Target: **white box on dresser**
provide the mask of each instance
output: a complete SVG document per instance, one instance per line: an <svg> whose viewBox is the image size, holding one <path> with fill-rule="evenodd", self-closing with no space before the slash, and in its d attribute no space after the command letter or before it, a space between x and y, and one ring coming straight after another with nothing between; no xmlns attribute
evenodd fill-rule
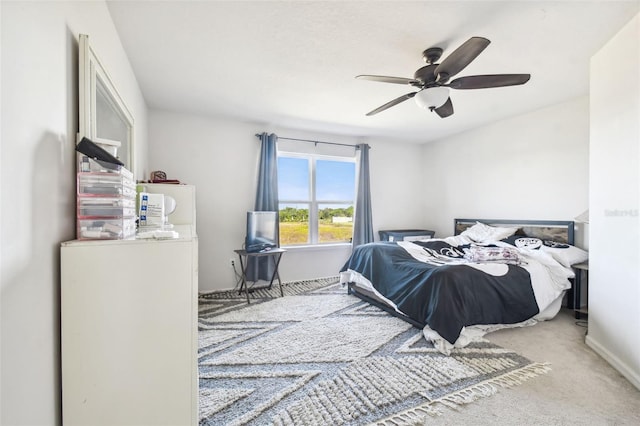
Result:
<svg viewBox="0 0 640 426"><path fill-rule="evenodd" d="M176 184L160 184L142 183L137 186L143 187L144 192L153 193L159 193L173 197L176 201L176 210L170 215L168 219L171 224L177 225L190 224L196 229L196 196L195 191L196 189L194 185Z"/></svg>
<svg viewBox="0 0 640 426"><path fill-rule="evenodd" d="M181 237L169 240L126 240L70 241L61 244L61 331L63 424L68 425L194 425L198 423L197 320L198 272L198 240L192 226L175 226Z"/></svg>

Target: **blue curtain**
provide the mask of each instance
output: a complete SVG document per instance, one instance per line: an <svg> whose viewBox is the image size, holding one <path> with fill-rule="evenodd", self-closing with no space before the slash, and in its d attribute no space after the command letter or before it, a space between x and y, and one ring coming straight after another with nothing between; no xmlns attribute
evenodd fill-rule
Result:
<svg viewBox="0 0 640 426"><path fill-rule="evenodd" d="M354 248L360 245L372 242L374 241L374 236L372 219L369 170L369 151L370 147L366 144L359 144L357 147L359 154L359 169L358 178L355 210L353 239L352 244Z"/></svg>
<svg viewBox="0 0 640 426"><path fill-rule="evenodd" d="M261 141L261 147L258 178L256 196L254 209L257 211L274 211L278 212L278 190L277 167L277 135L273 134L261 133L259 137ZM273 266L273 259L266 257L261 258L253 258L248 266L247 273L247 278L251 281L257 281L258 279L270 281L274 271ZM277 221L278 231L275 235L279 235L279 221Z"/></svg>
<svg viewBox="0 0 640 426"><path fill-rule="evenodd" d="M262 133L259 137L261 141L261 149L259 166L258 182L255 203L255 211L278 211L278 190L277 167L277 135L273 134Z"/></svg>

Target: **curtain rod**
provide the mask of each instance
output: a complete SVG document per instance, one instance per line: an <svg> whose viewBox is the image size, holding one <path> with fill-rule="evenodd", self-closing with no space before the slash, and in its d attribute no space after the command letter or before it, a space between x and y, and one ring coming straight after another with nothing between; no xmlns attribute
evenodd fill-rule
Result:
<svg viewBox="0 0 640 426"><path fill-rule="evenodd" d="M356 149L359 149L358 145L339 143L323 141L312 140L295 138L281 137L278 136L278 139L289 140L294 141L307 142L316 144L327 144L332 145L343 146L352 147ZM260 138L262 136L259 134L255 134L256 137Z"/></svg>

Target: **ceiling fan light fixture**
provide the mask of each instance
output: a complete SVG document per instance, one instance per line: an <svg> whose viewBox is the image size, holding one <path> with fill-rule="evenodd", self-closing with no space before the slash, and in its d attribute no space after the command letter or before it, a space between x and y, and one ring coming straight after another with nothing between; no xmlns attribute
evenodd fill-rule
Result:
<svg viewBox="0 0 640 426"><path fill-rule="evenodd" d="M414 97L418 106L430 110L432 110L444 105L449 97L449 88L440 86L434 87L426 88L416 93Z"/></svg>

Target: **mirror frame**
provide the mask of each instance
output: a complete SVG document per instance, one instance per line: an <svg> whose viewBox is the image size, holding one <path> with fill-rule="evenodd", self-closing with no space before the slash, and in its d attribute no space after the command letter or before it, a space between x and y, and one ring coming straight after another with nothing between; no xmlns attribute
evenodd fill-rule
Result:
<svg viewBox="0 0 640 426"><path fill-rule="evenodd" d="M128 161L124 161L125 167L135 175L134 119L101 62L90 45L88 35L80 34L79 39L79 130L77 143L85 136L97 144L115 147L121 152L127 152ZM99 79L106 92L108 102L118 116L127 126L128 141L114 141L97 137L97 83Z"/></svg>

